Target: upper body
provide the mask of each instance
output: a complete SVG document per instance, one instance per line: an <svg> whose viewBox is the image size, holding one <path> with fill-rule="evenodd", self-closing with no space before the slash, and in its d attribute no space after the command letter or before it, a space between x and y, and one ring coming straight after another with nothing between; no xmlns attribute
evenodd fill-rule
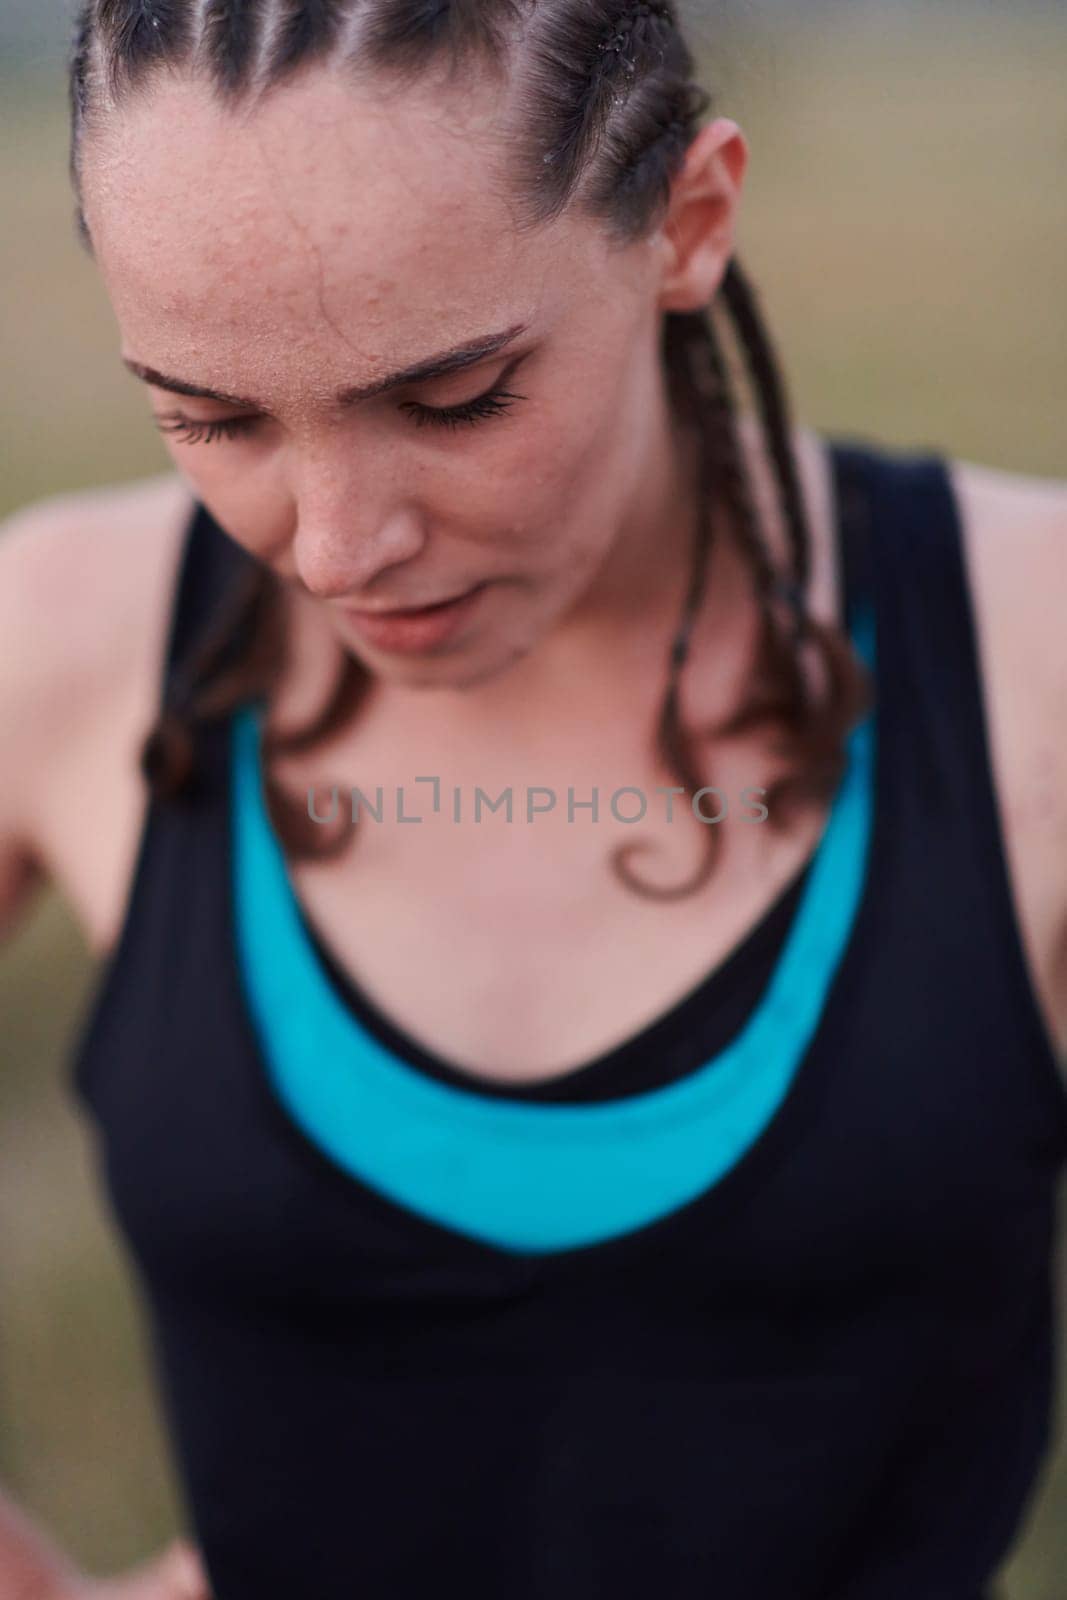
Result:
<svg viewBox="0 0 1067 1600"><path fill-rule="evenodd" d="M872 1600L899 1591L972 1600L1008 1539L1047 1435L1049 1185L1067 1122L1058 1129L1015 968L1001 981L1010 912L962 871L996 876L973 726L957 746L953 716L967 712L972 664L960 630L959 575L934 604L908 583L907 533L920 581L940 593L953 534L930 526L921 494L880 508L879 705L888 710L873 871L847 977L785 1110L716 1185L652 1226L535 1259L464 1239L308 1160L298 1120L268 1118L232 989L220 794L186 816L157 805L135 903L118 908L121 943L95 1011L78 1071L103 1138L112 1197L143 1272L175 1441L219 1600L262 1600L304 1581L320 1596L349 1593L352 1577L414 1595L443 1561L477 1593L588 1594L595 1570L619 1592L647 1585L657 1528L670 1516L669 1581L677 1594L703 1593L712 1561L724 1593L777 1592L825 1593ZM486 974L477 1030L450 1038L416 1013L424 982L408 985L413 1004L383 1002L409 1035L483 1075L539 1080L642 1026L647 1009L622 1033L597 961L612 914L605 895L581 961L587 986L571 1017L602 1007L600 1035L563 1030L563 1052L512 1074L504 1047L520 1034L492 994L530 961L529 929L509 948L504 937L516 900L484 909L501 946L477 971L446 963L444 940L427 956L468 999ZM346 930L392 913L410 938L446 897L470 906L469 875L418 881L407 918L386 896L366 904L355 872L333 950L357 970L373 938L348 953ZM509 1000L556 1013L547 975L534 971ZM768 1538L754 1544L739 1520L756 1473ZM896 674L902 660L926 664L940 685L909 686ZM946 642L907 643L921 619L945 619ZM972 803L978 831L961 815L959 848L943 801ZM357 1553L348 1544L353 1486L366 1513ZM562 762L530 774L563 787L582 775ZM705 1492L728 1516L691 1515L688 1497ZM523 879L502 880L502 854L491 867L500 896L523 893ZM511 1202L506 1185L488 1197L496 1228ZM156 592L173 608L176 575L169 563ZM652 1123L634 1177L654 1168ZM159 697L159 638L154 641L149 706ZM819 441L801 436L802 459L820 464ZM675 988L643 999L658 1017ZM610 769L607 783L659 775ZM299 887L314 920L328 926L307 887ZM753 744L738 779L766 758ZM667 1486L641 1476L654 1459ZM126 725L136 749L146 718ZM625 1534L613 1519L632 1498ZM170 504L187 527L188 498ZM723 970L714 995L730 1006ZM369 777L354 746L354 777Z"/></svg>
<svg viewBox="0 0 1067 1600"><path fill-rule="evenodd" d="M933 906L923 952L953 989L941 1016L952 1045L938 1073L920 1017L892 992L927 883L884 814L903 889L888 884L889 947L866 949L804 1076L796 1144L725 1223L730 1184L584 1256L564 1249L539 1265L460 1240L300 1162L251 1095L247 1020L234 1002L219 830L201 836L161 808L146 893L130 901L147 799L136 758L156 715L177 564L194 499L276 586L289 645L268 697L271 729L307 719L344 660L368 678L357 720L273 767L294 791L332 772L374 785L439 771L460 786L653 791L679 756L679 727L720 727L693 755L697 774L731 794L775 783L788 752L763 720L720 731L755 685L797 714L821 763L859 680L836 637L843 620L826 457L817 435L791 432L768 341L734 247L748 149L736 123L710 121L670 4L433 5L202 7L89 1L77 29L71 84L78 219L113 302L126 365L147 384L178 474L27 508L0 544L6 780L0 803L0 907L9 926L44 878L60 886L102 955L139 914L156 940L128 940L92 1079L115 1191L146 1271L174 1415L223 1600L261 1600L272 1584L347 1594L356 1557L380 1580L399 1561L420 1594L484 1493L530 1521L513 1548L482 1551L487 1594L529 1558L528 1593L587 1594L601 1566L644 1585L626 1550L670 1519L700 1589L727 1545L735 1584L800 1550L813 1576L863 1500L867 1600L897 1562L932 1583L940 1534L939 1462L957 1493L954 1568L978 1571L967 1524L993 1504L1000 1541L1028 1483L1047 1408L1049 1193L1058 1147L1050 1096L1019 1072L1036 1036L1001 997L996 948L979 952L987 992L964 1004L967 951L948 905ZM365 830L350 856L292 863L303 906L341 962L408 1034L471 1073L533 1084L628 1039L727 958L823 842L832 798L825 785L777 827L721 826L714 868L680 898L635 898L603 869L609 850L634 838L615 816L591 831L540 818L536 855L521 831L458 823ZM1067 668L1063 629L1065 486L952 464L1012 908L974 891L978 856L887 772L927 851L951 850L950 883L999 941L1011 911L1048 1042L1067 1043L1067 765L1058 720ZM932 597L908 593L894 542L881 683L906 708L907 630ZM479 590L450 635L426 644L357 613L437 602ZM771 1538L753 1541L730 1515L708 1545L695 1495L746 1496L754 1476L767 1484ZM641 833L663 892L692 869L697 834L650 813ZM760 398L761 430L739 425L711 305L731 316ZM1025 1464L1002 1486L969 1481L973 1429L989 1460L1004 1436ZM640 1484L641 1518L623 1518L630 1484L665 1449L674 1466L671 1492ZM575 1120L493 1116L491 1128L617 1127L610 1105ZM359 1552L350 1552L350 1480L374 1508ZM933 726L929 682L915 696L926 724L895 718L899 750ZM584 1527L586 1478L610 1478L602 1525ZM723 1084L709 1061L678 1089L685 1101ZM171 958L207 996L202 1007L169 988ZM893 1502L889 1551L869 1503L884 1484ZM293 1460L312 1474L311 1504L288 1500ZM203 847L212 882L185 878L184 851ZM395 1533L412 1489L422 1538ZM803 1469L815 1524L788 1480ZM464 1165L445 1149L443 1196ZM938 661L957 697L962 663ZM809 1117L831 1069L836 1093ZM175 945L167 916L192 919ZM987 1381L1002 1411L981 1413Z"/></svg>

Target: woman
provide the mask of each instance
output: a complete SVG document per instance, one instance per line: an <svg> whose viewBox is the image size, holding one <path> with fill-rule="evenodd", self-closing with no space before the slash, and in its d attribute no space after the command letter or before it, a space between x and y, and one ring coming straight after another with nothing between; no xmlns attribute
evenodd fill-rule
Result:
<svg viewBox="0 0 1067 1600"><path fill-rule="evenodd" d="M1049 1440L1053 1191L1067 1144L1067 1105L1055 1057L1067 1038L1067 776L1057 711L1064 678L1065 488L793 430L754 294L733 253L747 146L734 122L710 119L671 6L598 0L374 0L275 4L91 0L80 14L71 78L77 216L178 472L148 483L28 508L3 540L6 764L0 859L7 922L47 871L70 898L107 965L79 1038L74 1069L151 1312L153 1347L195 1535L127 1579L91 1583L9 1508L0 1531L0 1590L46 1596L407 1597L450 1583L475 1596L979 1600L1013 1538ZM760 428L736 417L722 339L732 329L756 382ZM76 780L81 828L63 826L60 778Z"/></svg>

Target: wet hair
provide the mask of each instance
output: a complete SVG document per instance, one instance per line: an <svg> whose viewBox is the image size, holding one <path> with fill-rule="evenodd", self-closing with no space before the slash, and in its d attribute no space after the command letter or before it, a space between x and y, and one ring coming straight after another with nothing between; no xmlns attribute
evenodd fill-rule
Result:
<svg viewBox="0 0 1067 1600"><path fill-rule="evenodd" d="M600 224L621 244L640 238L663 217L671 186L712 98L695 80L692 56L669 0L226 0L86 0L76 16L70 57L71 169L79 237L93 251L81 204L79 172L84 130L166 70L194 73L227 105L252 102L312 62L342 67L353 76L385 74L404 84L441 65L454 76L482 67L508 83L515 112L501 142L517 228L533 228L568 211ZM669 657L656 737L657 762L691 796L703 785L694 732L681 726L677 688L705 588L716 501L744 557L760 615L758 645L745 699L713 733L732 736L762 725L774 728L783 769L764 797L770 826L782 827L796 802L830 799L843 772L846 734L873 694L865 668L841 628L812 619L806 608L811 536L798 478L787 397L753 287L735 257L711 307L663 316L662 352L670 401L677 422L700 435L702 513L683 612ZM280 580L262 563L249 561L171 686L142 750L141 769L158 799L180 794L196 775L199 730L253 697L268 700L289 659ZM353 720L373 678L363 663L348 651L321 711L296 731L264 730L263 783L272 825L292 859L330 855L344 848L356 825L331 835L278 780L271 765L276 753L309 749ZM754 394L788 545L784 567L777 563L759 515L737 425L733 369L722 336L733 339ZM671 888L642 883L626 864L649 844L619 845L610 859L615 876L640 895L666 900L691 894L708 879L719 853L719 830L704 823L705 853L694 875Z"/></svg>

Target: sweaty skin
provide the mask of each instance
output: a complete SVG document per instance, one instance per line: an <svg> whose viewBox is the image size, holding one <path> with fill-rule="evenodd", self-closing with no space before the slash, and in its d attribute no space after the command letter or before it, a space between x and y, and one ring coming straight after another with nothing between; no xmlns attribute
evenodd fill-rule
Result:
<svg viewBox="0 0 1067 1600"><path fill-rule="evenodd" d="M565 712L576 680L591 691L661 670L684 591L696 512L695 456L670 422L659 345L662 312L708 303L732 254L736 205L748 153L737 125L719 118L694 141L668 226L631 246L612 246L602 228L573 216L520 233L502 187L496 127L508 109L492 84L475 93L428 87L380 97L318 73L276 91L247 118L228 114L195 85L168 81L106 122L85 149L84 204L97 258L118 320L124 357L154 371L257 402L238 406L150 390L157 416L178 411L199 424L255 416L251 432L193 442L165 433L175 463L229 534L273 567L378 677L396 703L431 688L433 723L490 730ZM340 613L340 605L398 606L456 593L480 581L491 585L462 639L431 655L406 658L369 646ZM462 372L339 407L335 395L475 337L521 325L527 330L495 356ZM518 397L502 415L449 428L418 424L409 404L462 405L498 383ZM723 628L736 608L725 581L704 625Z"/></svg>

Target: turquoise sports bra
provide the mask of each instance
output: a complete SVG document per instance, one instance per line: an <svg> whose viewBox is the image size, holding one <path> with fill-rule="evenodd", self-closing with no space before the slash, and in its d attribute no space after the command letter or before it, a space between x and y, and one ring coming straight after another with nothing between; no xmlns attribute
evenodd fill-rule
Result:
<svg viewBox="0 0 1067 1600"><path fill-rule="evenodd" d="M575 1106L503 1100L433 1080L384 1048L343 1005L306 934L281 850L266 812L260 773L261 702L235 712L231 730L234 905L241 981L273 1089L303 1133L340 1168L399 1204L446 1228L516 1253L552 1252L597 1243L651 1223L697 1197L735 1165L776 1116L815 1032L859 910L866 880L874 798L875 719L872 711L848 736L846 769L831 809L797 913L769 984L747 1022L731 1043L679 1082L625 1098ZM851 637L874 675L874 615L865 606L856 612Z"/></svg>

